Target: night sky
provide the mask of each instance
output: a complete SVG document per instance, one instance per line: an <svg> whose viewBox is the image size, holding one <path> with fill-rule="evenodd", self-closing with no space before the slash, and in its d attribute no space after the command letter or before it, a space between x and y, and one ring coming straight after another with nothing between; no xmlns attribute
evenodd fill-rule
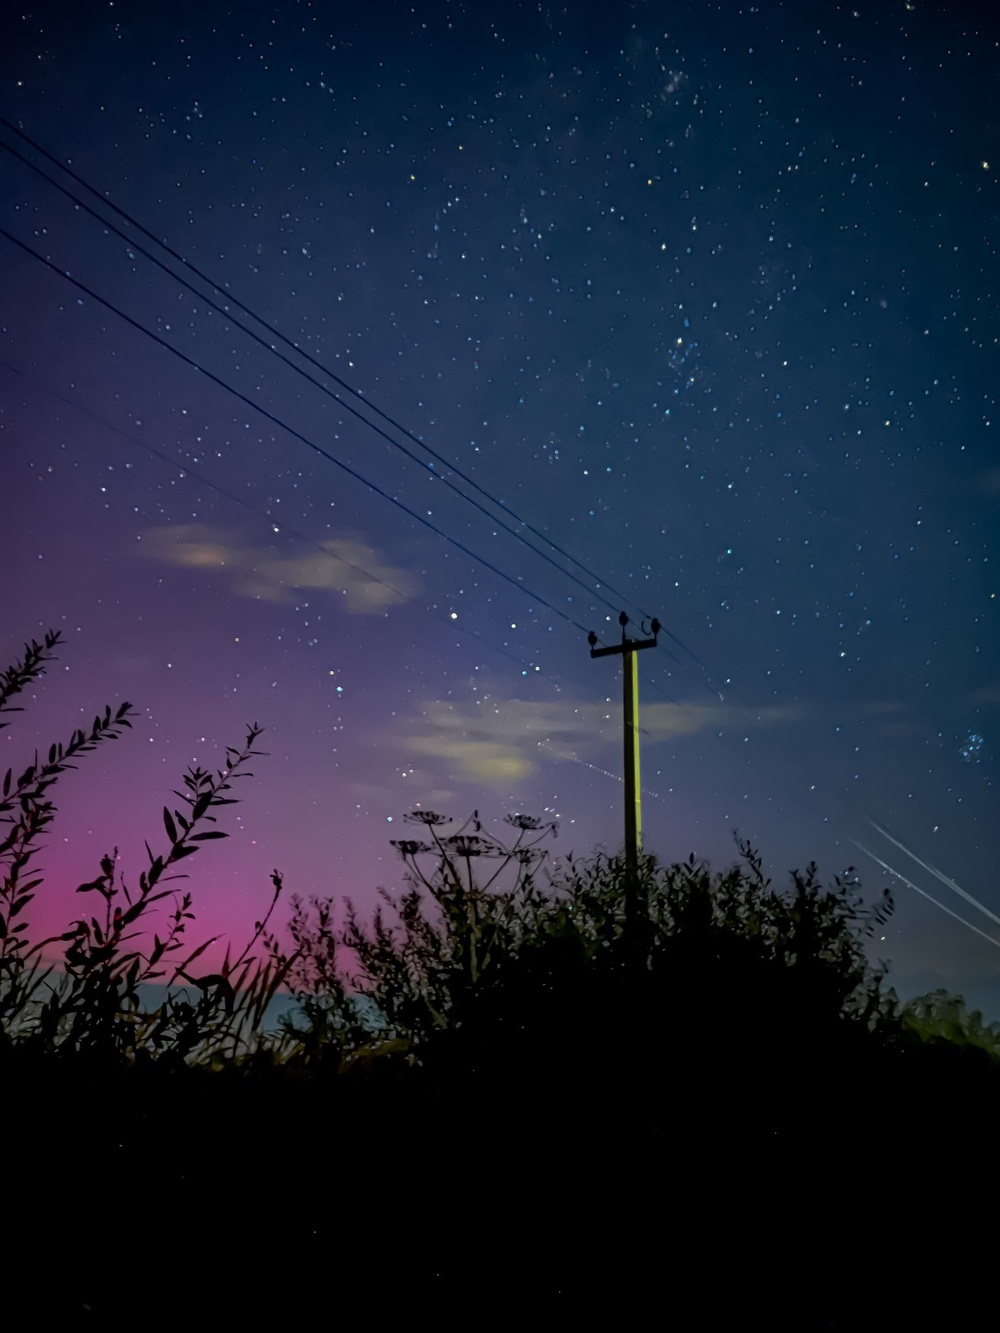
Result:
<svg viewBox="0 0 1000 1333"><path fill-rule="evenodd" d="M267 751L227 821L233 834L189 862L202 931L245 937L268 900L274 866L298 894L351 895L363 908L402 879L390 841L417 804L501 830L506 811L558 819L560 856L622 844L621 709L617 659L590 660L586 631L615 642L618 610L663 621L659 648L640 654L645 845L664 858L735 859L734 827L760 847L775 878L814 858L827 878L855 864L871 897L892 882L899 908L873 953L889 959L903 996L944 984L1000 1019L1000 927L928 866L1000 916L995 854L1000 477L997 427L1000 25L981 5L878 3L367 4L41 4L9 19L0 59L0 114L33 142L0 127L0 227L0 291L0 470L4 564L3 658L51 626L67 640L22 718L0 735L0 764L15 766L123 698L140 709L133 732L63 780L38 926L66 921L102 853L117 845L131 883L144 865L143 838L163 846L160 809L191 762L215 767L255 720ZM859 843L915 885L874 864Z"/></svg>

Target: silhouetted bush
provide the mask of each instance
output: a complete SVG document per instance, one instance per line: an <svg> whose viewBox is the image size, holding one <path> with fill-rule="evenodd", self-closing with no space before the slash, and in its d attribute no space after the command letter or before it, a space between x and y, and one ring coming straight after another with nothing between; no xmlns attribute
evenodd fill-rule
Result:
<svg viewBox="0 0 1000 1333"><path fill-rule="evenodd" d="M75 890L98 903L57 935L29 942L30 905L45 883L32 865L55 814L53 789L57 781L97 746L121 736L134 715L130 703L96 716L90 731L76 730L67 744L52 744L44 761L37 755L18 777L10 768L3 778L0 802L0 1050L17 1053L20 1061L36 1057L84 1059L102 1064L161 1062L165 1065L227 1061L254 1047L264 1012L283 979L285 962L275 951L266 956L253 952L261 942L283 885L276 871L271 907L244 950L234 957L228 949L219 972L196 977L191 969L218 937L190 946L186 936L195 917L192 894L172 886L182 875L175 869L205 842L229 836L215 826L217 809L233 803L232 781L244 775L262 728L250 726L242 750L227 749L225 768L214 774L193 766L183 777L182 809L162 810L168 849L158 855L147 844L148 864L131 890L117 864L117 852L102 857L99 875ZM59 633L48 633L43 642L26 644L23 656L0 676L0 713L21 711L10 701L41 675L60 641ZM164 987L158 1004L149 1004L154 982Z"/></svg>
<svg viewBox="0 0 1000 1333"><path fill-rule="evenodd" d="M289 1033L298 1061L320 1061L325 1053L344 1069L361 1059L369 1069L380 1061L455 1077L504 1080L587 1077L616 1055L626 1058L631 1077L644 1076L664 1061L710 1051L724 1066L821 1037L827 1045L849 1031L870 1033L895 1021L895 997L884 985L884 969L871 967L863 945L893 910L889 893L866 908L852 879L821 886L815 865L792 875L791 893L779 893L764 875L759 855L744 842L741 863L720 873L697 861L661 867L652 856L641 857L636 919L627 917L625 860L604 855L560 865L541 883L544 854L537 844L553 827L524 816L509 817L519 836L510 848L484 833L476 815L452 835L441 816L419 810L407 817L424 828L425 837L395 843L406 867L407 889L395 896L385 891L369 926L361 923L350 901L338 927L332 899L293 900L290 928L296 954L287 976L302 1009ZM358 996L368 1001L367 1022L359 1021Z"/></svg>

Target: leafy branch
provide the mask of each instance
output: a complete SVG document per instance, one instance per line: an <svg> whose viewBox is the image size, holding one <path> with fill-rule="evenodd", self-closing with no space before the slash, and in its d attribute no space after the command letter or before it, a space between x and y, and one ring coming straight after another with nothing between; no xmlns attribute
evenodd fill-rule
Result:
<svg viewBox="0 0 1000 1333"><path fill-rule="evenodd" d="M59 778L102 742L117 738L131 725L132 707L127 703L96 716L91 729L75 731L67 744L56 744L19 774L8 769L0 788L0 1047L22 1046L48 1052L87 1053L129 1062L161 1058L176 1060L230 1058L255 1044L265 1012L292 962L269 944L268 928L284 886L275 870L271 903L247 945L236 956L228 947L219 972L197 977L192 969L219 937L190 945L187 932L195 916L192 894L175 883L187 877L179 866L205 843L229 836L216 821L220 808L236 803L232 791L236 778L247 777L262 727L250 725L242 748L226 748L224 767L215 772L193 766L184 775L177 806L162 809L166 848L157 852L146 842L147 864L133 890L118 868L118 850L101 858L98 875L75 890L94 904L61 933L30 943L28 910L44 880L31 864L56 813L52 790ZM40 643L27 644L21 659L0 675L0 712L19 711L9 702L41 675L61 637L53 631ZM165 988L162 1003L150 1009L148 987L155 983ZM154 917L166 910L166 922L153 929Z"/></svg>

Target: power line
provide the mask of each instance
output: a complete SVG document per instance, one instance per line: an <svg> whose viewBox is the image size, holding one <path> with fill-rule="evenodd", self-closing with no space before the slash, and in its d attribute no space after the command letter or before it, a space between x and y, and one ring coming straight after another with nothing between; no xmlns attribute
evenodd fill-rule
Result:
<svg viewBox="0 0 1000 1333"><path fill-rule="evenodd" d="M183 475L191 477L215 492L268 522L272 522L271 516L242 497L217 483L204 474L123 430L92 410L69 398L0 357L0 366L40 389L77 412L88 417L124 440L173 468L179 469ZM339 555L334 555L320 542L282 522L281 533L295 538L312 547L321 555L355 570L405 601L408 595L360 564ZM464 634L483 644L493 652L515 663L518 667L530 669L531 665L468 627L439 616L449 628Z"/></svg>
<svg viewBox="0 0 1000 1333"><path fill-rule="evenodd" d="M217 376L201 367L198 363L179 350L173 347L167 342L126 314L111 302L100 296L78 280L61 270L53 263L1 227L0 233L40 262L115 313L129 324L143 332L149 337L198 371L206 376L225 390L233 394L246 405L259 412L279 427L300 440L320 455L340 468L407 513L411 517L415 518L436 534L455 546L465 554L478 562L502 579L525 593L583 633L583 627L564 612L533 592L522 582L511 577L484 558L477 555L462 543L451 537L425 518L370 481L300 433L226 383ZM722 690L715 691L707 682L702 682L712 695L719 698L720 702L740 720L746 722L745 718L740 717L731 700L735 697L745 712L753 711L741 702L735 692L731 691L728 700ZM667 694L657 682L652 682L652 689L673 704L690 714L690 710ZM712 679L708 666L689 649L676 636L670 635L674 640L697 661ZM519 659L504 651L504 655L521 667L525 666L523 659ZM245 503L234 495L217 486L214 488L240 503ZM456 625L451 626L475 637L479 637L465 627ZM846 797L849 804L854 804L846 790L838 787L841 796ZM144 446L152 453L158 453L150 446ZM366 571L362 571L369 577L374 577ZM169 461L165 455L158 455ZM801 797L792 799L801 801ZM215 485L205 480L207 484ZM329 556L329 552L323 552ZM398 594L398 590L393 590ZM380 582L384 580L375 580Z"/></svg>
<svg viewBox="0 0 1000 1333"><path fill-rule="evenodd" d="M230 311L196 289L191 284L14 148L0 139L0 146L101 224L113 232L211 308L234 323L244 333L377 434L381 438L438 479L489 519L610 610L617 611L623 601L637 603L511 509L458 467L312 355L164 241L6 118L0 116L0 124L17 136L151 241L304 359L366 405L369 410L461 478L468 485L588 576L595 585L605 587L620 600L614 603L566 569L485 508L347 402L235 318ZM666 626L663 633L709 675L709 669L696 652ZM711 694L716 692L708 682L700 682ZM665 648L668 656L680 665L679 660ZM639 608L647 621L651 614Z"/></svg>
<svg viewBox="0 0 1000 1333"><path fill-rule="evenodd" d="M583 563L519 515L503 501L496 498L455 464L436 452L431 446L373 403L362 393L292 341L241 301L216 283L206 274L165 242L159 239L126 211L101 194L84 179L64 164L4 117L0 117L0 123L77 182L91 194L170 255L187 269L220 293L284 344L362 402L370 412L377 416L429 454L434 459L449 469L482 496L543 542L599 585L606 588L621 600L631 602L631 598L620 592L608 581L597 576ZM0 142L8 152L98 221L135 248L164 272L222 315L229 319L249 337L277 357L292 370L301 375L375 432L388 443L420 466L427 468L431 475L442 481L485 516L513 536L600 602L613 610L613 604L599 592L583 583L573 574L556 563L552 558L529 542L518 532L490 513L481 505L454 485L450 480L421 459L344 400L235 318L229 310L221 307L164 264L154 255L133 241L105 218L101 216L65 187L7 144ZM323 457L417 520L471 558L505 581L525 592L535 600L582 632L584 628L564 612L533 592L521 581L512 578L483 557L477 555L457 540L449 536L436 526L329 453L297 431L241 394L235 389L126 314L111 302L103 298L5 230L0 229L0 233L12 242L132 325L252 408ZM731 699L735 697L745 711L750 711L726 681L726 691L718 687L721 683L704 660L678 636L665 627L663 633L699 667L706 677L701 684L736 715ZM853 803L846 790L840 787L841 795L847 797L849 805ZM504 654L520 664L524 664L509 654ZM463 627L455 626L467 633L472 633ZM649 613L644 611L645 618L649 619ZM664 693L654 684L658 693Z"/></svg>
<svg viewBox="0 0 1000 1333"><path fill-rule="evenodd" d="M44 385L16 367L0 358L0 363L9 371L32 383L36 384L57 399L79 412L90 417L135 446L140 448L152 456L172 467L177 467L186 474L196 479L221 495L260 517L267 519L269 516L238 495L221 486L203 474L185 464L181 464L145 441L141 441L107 421L99 415L60 394L49 386ZM972 931L995 943L993 939L963 917L956 913L885 862L875 856L863 845L852 839L858 847L892 875L906 884L934 905L958 921ZM283 531L290 535L294 536L314 547L322 554L330 558L335 558L369 578L385 587L400 597L404 596L401 591L377 576L363 566L342 557L334 557L319 543L283 523L282 525ZM500 648L477 632L459 624L447 621L448 627L456 630L467 635L494 652L506 658L522 668L531 664L526 664L523 659L516 657L504 648ZM690 709L667 694L657 682L652 682L652 687L658 695L666 699L672 704L693 717ZM572 756L576 762L617 781L623 781L623 779L596 765L580 759L576 756ZM810 814L817 818L821 818L817 811L809 806L801 797L792 795L792 800L801 805ZM655 791L644 789L648 795L661 800L666 799ZM854 803L845 789L838 788L841 795L847 798L849 805ZM717 733L716 738L726 745L725 740L721 733ZM936 872L947 883L950 888L954 883ZM20 244L1 228L0 233ZM48 261L43 261L55 271L60 272ZM889 837L891 841L901 846L895 838ZM980 903L976 902L976 906L985 911ZM964 895L969 897L961 890L953 887ZM108 302L101 302L113 309ZM77 285L86 290L81 283ZM94 299L102 300L98 296ZM222 384L224 388L229 387ZM71 277L70 281L74 281Z"/></svg>
<svg viewBox="0 0 1000 1333"><path fill-rule="evenodd" d="M105 196L0 115L0 124L29 144L126 221L278 339L359 400L376 415L461 478L468 485L582 571L599 586L605 586L620 600L632 600L618 591L487 490L336 373L290 339L253 310ZM105 227L111 231L215 311L230 320L236 327L385 440L445 485L576 584L613 611L619 607L526 540L523 535L490 512L384 430L232 315L230 311L196 289L185 279L30 160L2 140L0 146Z"/></svg>
<svg viewBox="0 0 1000 1333"><path fill-rule="evenodd" d="M258 516L272 522L271 517L242 497L213 481L198 470L171 458L168 454L129 434L96 413L28 375L0 357L0 364L10 372L35 385L76 411L89 417L128 442L167 464L196 479L214 491ZM305 542L327 557L346 565L384 587L402 600L406 600L407 594L360 565L340 556L333 556L324 546L282 522L281 527L282 531Z"/></svg>
<svg viewBox="0 0 1000 1333"><path fill-rule="evenodd" d="M57 400L116 434L128 443L173 468L177 468L215 492L258 517L270 521L270 516L236 493L219 484L197 469L172 458L161 450L114 425L99 414L43 383L0 357L0 364L10 372L41 389ZM283 522L281 531L306 543L328 558L336 558L403 599L403 592L358 563L339 557L333 557L323 545ZM513 663L523 671L531 665L477 632L458 623L445 620L447 626L462 633ZM695 714L683 703L667 694L655 680L650 686L659 696L693 718ZM597 765L573 756L576 762L618 782L625 779ZM643 788L647 794L659 800L667 799L660 793ZM820 818L813 809L810 814ZM724 738L717 736L724 744Z"/></svg>
<svg viewBox="0 0 1000 1333"><path fill-rule="evenodd" d="M271 334L365 404L368 409L452 471L487 500L504 511L566 559L621 600L633 601L517 514L433 448L287 336L137 220L5 117L0 116L0 123L191 272L238 307ZM0 141L1 146L69 199L140 252L163 271L232 322L255 341L361 421L391 445L443 482L478 510L598 600L614 612L620 608L589 587L494 516L350 405L233 317L230 311L216 304L120 230L66 188L9 145ZM706 662L674 632L664 626L661 631L702 670L706 678L698 682L736 714L730 698L735 698L744 712L752 711L728 683L716 676ZM642 610L645 619L650 619L650 612ZM678 659L663 649L678 664Z"/></svg>
<svg viewBox="0 0 1000 1333"><path fill-rule="evenodd" d="M503 572L484 557L474 552L398 499L269 411L246 396L116 306L8 231L0 226L0 235L139 331L147 336L201 374L290 435L417 521L469 557L574 627L582 634L587 634L587 629L562 610L531 590L522 582Z"/></svg>

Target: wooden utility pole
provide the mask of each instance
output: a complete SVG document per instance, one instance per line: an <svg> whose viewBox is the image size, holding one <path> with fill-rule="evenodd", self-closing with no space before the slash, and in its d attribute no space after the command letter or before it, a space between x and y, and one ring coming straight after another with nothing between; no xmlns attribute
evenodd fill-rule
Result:
<svg viewBox="0 0 1000 1333"><path fill-rule="evenodd" d="M625 908L626 928L631 936L638 917L638 897L639 891L638 858L642 843L638 679L636 654L639 650L656 646L661 624L655 617L651 622L652 638L630 639L625 631L630 619L623 610L618 618L622 628L622 643L607 647L597 647L598 638L592 631L588 636L591 658L621 654L623 661L623 744L625 799Z"/></svg>

